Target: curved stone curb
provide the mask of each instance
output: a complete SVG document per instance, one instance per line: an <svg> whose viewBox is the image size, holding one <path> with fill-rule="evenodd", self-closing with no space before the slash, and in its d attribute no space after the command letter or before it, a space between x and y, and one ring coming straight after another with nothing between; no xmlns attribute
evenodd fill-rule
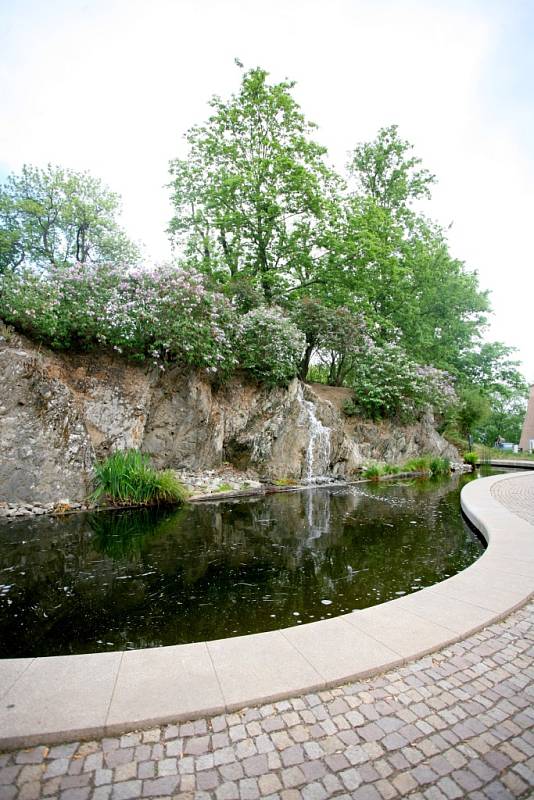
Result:
<svg viewBox="0 0 534 800"><path fill-rule="evenodd" d="M477 462L478 466L487 465L497 467L510 468L508 469L534 470L534 460L520 459L488 459L486 460L480 460Z"/></svg>
<svg viewBox="0 0 534 800"><path fill-rule="evenodd" d="M160 723L197 718L319 690L385 670L453 643L496 621L527 601L534 592L534 526L514 515L490 495L495 482L515 478L509 475L474 480L462 492L463 511L488 540L487 552L466 570L439 584L383 604L327 620L271 632L200 643L122 652L0 661L0 749L115 734Z"/></svg>

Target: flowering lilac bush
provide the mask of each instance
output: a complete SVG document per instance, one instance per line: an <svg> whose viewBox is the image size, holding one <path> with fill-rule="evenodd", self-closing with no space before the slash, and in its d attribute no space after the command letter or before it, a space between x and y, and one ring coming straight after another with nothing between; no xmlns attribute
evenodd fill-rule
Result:
<svg viewBox="0 0 534 800"><path fill-rule="evenodd" d="M117 267L78 263L72 266L51 269L45 272L30 269L7 273L0 278L0 317L23 332L58 349L89 349L97 346L108 347L135 359L151 359L162 368L167 361L209 370L223 377L238 368L243 368L259 380L274 384L286 382L296 374L304 339L300 331L276 309L262 307L240 317L231 301L221 294L208 290L205 276L195 271L169 267L123 271Z"/></svg>
<svg viewBox="0 0 534 800"><path fill-rule="evenodd" d="M29 269L17 273L9 272L2 276L0 286L0 316L23 332L60 349L74 347L86 349L96 345L108 346L131 357L142 359L149 357L158 362L175 361L194 366L227 372L237 365L232 346L232 331L235 326L235 314L229 301L221 295L207 290L204 277L195 272L166 267L150 270L132 270L125 272L116 267L91 264L78 264L42 272Z"/></svg>
<svg viewBox="0 0 534 800"><path fill-rule="evenodd" d="M256 379L272 384L285 384L297 374L300 361L304 352L305 342L304 334L277 308L263 306L250 311L241 318L236 343L237 354L242 367L250 372Z"/></svg>
<svg viewBox="0 0 534 800"><path fill-rule="evenodd" d="M232 344L232 330L235 325L235 314L229 301L220 294L207 291L205 277L196 272L167 267L150 271L136 270L121 278L115 290L99 312L99 319L105 342L112 344L120 351L141 357L149 356L162 361L176 361L192 366L227 372L236 365Z"/></svg>
<svg viewBox="0 0 534 800"><path fill-rule="evenodd" d="M58 349L107 347L134 359L150 359L162 368L169 362L206 369L222 378L241 367L256 379L273 385L286 383L297 374L306 346L306 335L276 307L260 306L241 316L229 298L208 289L205 276L193 270L167 266L153 269L132 269L125 271L113 265L78 264L42 271L27 269L0 276L0 317L23 332ZM429 406L441 412L455 401L455 397L449 375L432 367L419 365L410 359L397 341L379 346L373 344L362 321L343 308L332 310L318 339L318 357L327 356L331 382L351 384L356 399L348 410L375 417L416 415Z"/></svg>
<svg viewBox="0 0 534 800"><path fill-rule="evenodd" d="M372 346L361 359L357 367L351 375L351 386L354 391L354 400L346 405L345 410L347 414L362 413L372 418L389 417L398 417L404 420L419 417L427 408L442 413L457 402L451 376L447 373L434 367L417 364L406 353L398 342L390 342L385 344Z"/></svg>

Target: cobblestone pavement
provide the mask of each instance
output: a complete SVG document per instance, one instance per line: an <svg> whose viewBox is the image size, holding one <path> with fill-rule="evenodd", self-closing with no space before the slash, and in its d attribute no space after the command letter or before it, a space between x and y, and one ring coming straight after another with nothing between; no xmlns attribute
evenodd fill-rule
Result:
<svg viewBox="0 0 534 800"><path fill-rule="evenodd" d="M98 741L28 749L0 755L0 800L31 800L42 797L64 800L125 800L142 797L188 800L301 800L320 800L331 797L359 800L388 800L408 796L414 800L451 800L461 798L501 800L534 797L534 602L504 620L446 649L379 676L331 690L195 722L165 726Z"/></svg>
<svg viewBox="0 0 534 800"><path fill-rule="evenodd" d="M534 473L513 476L508 479L500 481L491 488L491 493L495 499L515 514L534 526Z"/></svg>

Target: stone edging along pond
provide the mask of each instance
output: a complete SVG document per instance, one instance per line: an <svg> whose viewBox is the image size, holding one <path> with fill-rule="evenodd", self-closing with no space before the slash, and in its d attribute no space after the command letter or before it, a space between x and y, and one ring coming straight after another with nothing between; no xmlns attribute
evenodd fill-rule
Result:
<svg viewBox="0 0 534 800"><path fill-rule="evenodd" d="M55 503L41 504L26 503L20 504L0 502L0 519L9 522L42 515L60 517L69 516L73 514L96 513L111 511L125 511L146 508L147 504L141 503L137 504L133 503L113 504L99 503L94 505L89 502L81 503L71 503L67 500ZM263 485L249 489L205 492L191 495L187 499L186 503L216 502L262 496L270 494L305 491L311 488L326 488L341 485L345 486L371 482L369 478L360 478L350 481L340 480L326 481L312 486L296 482L286 485L279 485L267 482ZM426 477L428 473L421 471L411 471L394 473L380 476L380 481L418 477ZM179 504L172 504L168 507L176 506Z"/></svg>
<svg viewBox="0 0 534 800"><path fill-rule="evenodd" d="M160 723L202 717L317 690L380 672L448 645L492 623L526 602L534 592L534 527L505 508L490 494L494 483L516 477L509 474L476 480L463 487L462 510L489 543L486 551L471 567L436 585L383 604L330 619L281 630L214 641L139 650L81 655L0 660L0 749L111 735Z"/></svg>

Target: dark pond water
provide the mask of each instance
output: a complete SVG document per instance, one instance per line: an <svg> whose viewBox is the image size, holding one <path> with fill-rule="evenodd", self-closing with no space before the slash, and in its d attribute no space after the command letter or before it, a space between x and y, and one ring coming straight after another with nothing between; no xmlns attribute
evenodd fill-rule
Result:
<svg viewBox="0 0 534 800"><path fill-rule="evenodd" d="M461 519L458 491L471 476L453 479L405 481L307 490L233 502L199 504L176 511L143 510L18 521L0 524L0 653L2 657L41 656L148 647L228 637L305 623L380 603L433 584L468 566L482 553L482 545Z"/></svg>

